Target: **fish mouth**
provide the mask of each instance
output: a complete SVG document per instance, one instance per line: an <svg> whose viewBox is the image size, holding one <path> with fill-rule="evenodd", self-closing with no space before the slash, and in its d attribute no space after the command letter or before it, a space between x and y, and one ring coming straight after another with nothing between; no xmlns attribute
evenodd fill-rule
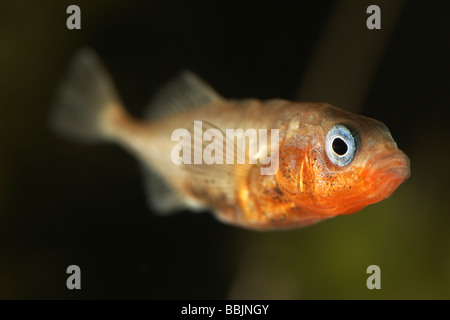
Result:
<svg viewBox="0 0 450 320"><path fill-rule="evenodd" d="M410 175L410 163L409 158L402 152L400 151L395 153L395 154L381 160L378 169L382 171L385 174L406 180Z"/></svg>
<svg viewBox="0 0 450 320"><path fill-rule="evenodd" d="M410 160L402 151L398 150L394 154L390 154L386 156L377 157L374 162L374 173L372 182L372 186L377 189L381 199L389 197L395 189L407 179L410 177Z"/></svg>

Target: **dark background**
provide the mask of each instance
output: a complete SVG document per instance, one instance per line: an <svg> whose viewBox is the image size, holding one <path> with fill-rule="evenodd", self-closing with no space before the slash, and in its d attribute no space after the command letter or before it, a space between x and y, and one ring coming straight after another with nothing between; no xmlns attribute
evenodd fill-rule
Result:
<svg viewBox="0 0 450 320"><path fill-rule="evenodd" d="M191 69L209 82L225 97L240 98L246 97L295 99L326 24L337 5L336 1L298 1L293 2L171 1L27 1L0 4L0 299L91 298L202 299L248 298L253 299L450 299L450 202L449 173L450 41L449 4L444 1L405 1L402 6L386 45L373 73L359 113L381 120L389 127L399 146L411 159L412 176L389 199L369 207L354 215L335 218L304 229L264 233L244 230L218 223L211 215L185 212L168 217L155 216L149 211L138 164L130 155L113 145L84 146L61 139L49 130L48 119L56 89L77 48L90 46L98 53L113 76L122 99L130 112L138 116L154 92L181 69ZM72 264L80 265L82 290L69 291L66 287L66 268ZM380 265L382 290L367 290L366 267L373 264ZM68 30L66 9L72 3L81 7L81 30ZM386 29L368 31L365 25L367 15L363 9L360 22L352 28L368 36ZM346 63L350 71L353 66L336 52L336 64ZM352 74L337 74L344 83ZM346 108L330 98L327 102ZM362 7L381 2L371 0Z"/></svg>

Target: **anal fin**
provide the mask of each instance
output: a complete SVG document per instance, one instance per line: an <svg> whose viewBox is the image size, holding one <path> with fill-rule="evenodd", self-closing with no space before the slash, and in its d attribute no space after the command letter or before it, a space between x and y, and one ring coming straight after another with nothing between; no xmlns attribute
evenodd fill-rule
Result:
<svg viewBox="0 0 450 320"><path fill-rule="evenodd" d="M143 175L144 177L145 189L148 203L150 207L155 213L163 215L175 213L186 207L185 201L182 195L176 190L162 177L154 171L145 166L142 166Z"/></svg>

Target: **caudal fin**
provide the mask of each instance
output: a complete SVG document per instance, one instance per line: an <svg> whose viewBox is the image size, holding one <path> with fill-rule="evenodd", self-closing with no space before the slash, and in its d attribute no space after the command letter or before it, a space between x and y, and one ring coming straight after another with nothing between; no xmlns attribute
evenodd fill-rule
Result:
<svg viewBox="0 0 450 320"><path fill-rule="evenodd" d="M104 68L96 54L91 49L81 49L75 56L66 77L61 84L56 99L53 112L51 116L51 125L55 131L64 136L84 142L89 143L104 141L109 139L112 134L111 122L114 111L122 110L121 104L115 90L112 80Z"/></svg>

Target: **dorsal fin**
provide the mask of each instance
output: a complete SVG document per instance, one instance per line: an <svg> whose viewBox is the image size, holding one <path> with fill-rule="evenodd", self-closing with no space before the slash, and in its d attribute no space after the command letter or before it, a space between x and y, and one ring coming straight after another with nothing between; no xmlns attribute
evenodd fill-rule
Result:
<svg viewBox="0 0 450 320"><path fill-rule="evenodd" d="M215 90L199 77L191 71L186 70L183 71L175 78L167 84L158 92L156 94L146 109L144 116L147 119L157 119L162 117L189 109L195 108L209 103L223 99Z"/></svg>

